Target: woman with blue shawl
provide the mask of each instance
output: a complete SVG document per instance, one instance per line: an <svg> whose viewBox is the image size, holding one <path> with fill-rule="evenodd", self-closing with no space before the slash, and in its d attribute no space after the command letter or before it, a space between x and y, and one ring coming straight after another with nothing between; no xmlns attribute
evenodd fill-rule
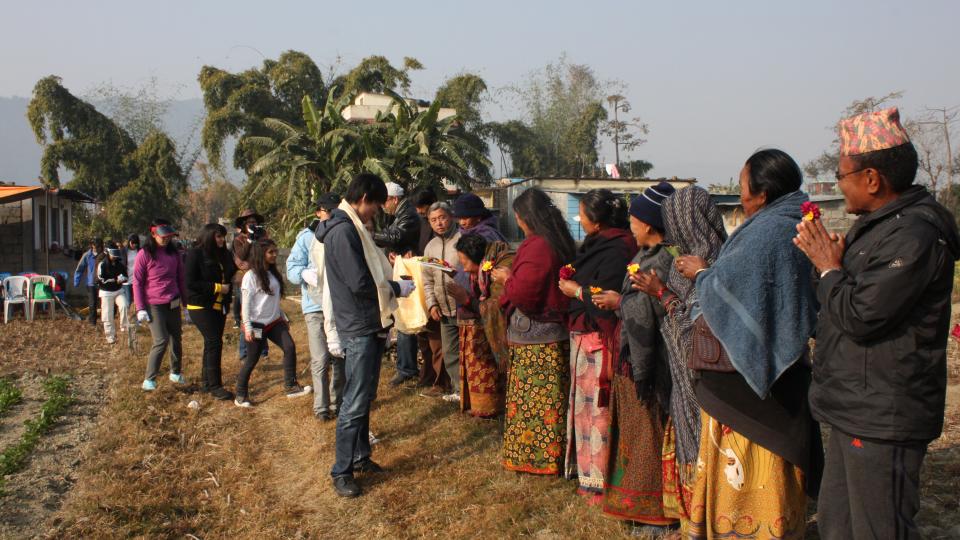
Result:
<svg viewBox="0 0 960 540"><path fill-rule="evenodd" d="M801 192L802 174L793 158L778 149L759 150L747 160L740 174L741 202L747 219L725 242L716 261L710 267L696 257L678 257L676 269L696 283L697 300L690 319L702 317L725 350L734 369L727 371L699 371L694 390L703 410L697 472L689 521L683 524L689 538L742 537L803 538L806 522L806 494L816 497L822 471L822 444L819 430L808 409L807 394L811 376L808 358L808 342L813 333L817 310L811 265L791 240L802 217L801 207L809 198Z"/></svg>

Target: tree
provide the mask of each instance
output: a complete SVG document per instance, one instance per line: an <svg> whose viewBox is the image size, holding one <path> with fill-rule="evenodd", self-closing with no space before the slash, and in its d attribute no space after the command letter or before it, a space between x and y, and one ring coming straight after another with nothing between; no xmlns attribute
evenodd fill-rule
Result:
<svg viewBox="0 0 960 540"><path fill-rule="evenodd" d="M194 185L189 187L181 196L181 206L183 210L183 216L181 220L181 231L189 235L196 235L205 224L217 222L219 218L236 214L241 191L228 179L219 175L206 162L198 162L196 166L200 179Z"/></svg>
<svg viewBox="0 0 960 540"><path fill-rule="evenodd" d="M830 149L826 151L820 156L804 164L803 169L808 176L816 178L822 175L833 175L837 169L839 161L839 139L838 135L833 139ZM871 96L860 100L856 100L846 107L839 120L867 112L876 111L890 102L902 98L904 91L894 91L880 97ZM837 123L827 128L835 134L837 133Z"/></svg>
<svg viewBox="0 0 960 540"><path fill-rule="evenodd" d="M60 187L58 168L62 166L72 171L74 176L68 187L82 191L102 201L129 181L129 173L123 159L136 148L135 142L127 132L90 104L74 96L62 86L60 77L48 76L37 82L27 112L27 117L38 143L44 147L41 163L41 179L47 187Z"/></svg>
<svg viewBox="0 0 960 540"><path fill-rule="evenodd" d="M469 161L470 170L474 178L481 182L486 182L491 179L489 162L486 158L489 148L486 139L488 132L487 125L483 122L481 110L483 100L487 92L487 86L484 80L476 74L468 73L463 73L447 80L437 91L434 99L441 107L452 108L457 111L457 120L451 129L469 142L471 147L477 150L482 154L483 160Z"/></svg>
<svg viewBox="0 0 960 540"><path fill-rule="evenodd" d="M643 123L639 117L634 117L628 120L620 120L619 113L630 113L631 105L623 95L613 94L606 98L610 109L613 113L613 119L604 123L601 129L604 134L611 137L615 151L615 163L619 168L620 164L619 152L621 147L627 151L632 151L647 141L640 136L646 135L649 131L647 124Z"/></svg>
<svg viewBox="0 0 960 540"><path fill-rule="evenodd" d="M645 160L640 159L636 160L630 160L623 163L618 167L621 174L633 178L644 177L654 168L653 164Z"/></svg>
<svg viewBox="0 0 960 540"><path fill-rule="evenodd" d="M582 176L587 170L592 171L596 165L599 128L608 116L602 104L609 83L598 81L590 66L569 63L563 55L559 61L531 74L523 84L506 89L516 99L525 119L489 124L489 131L494 140L509 153L512 164L512 174L526 176Z"/></svg>
<svg viewBox="0 0 960 540"><path fill-rule="evenodd" d="M334 81L333 85L341 87L344 94L357 94L364 92L384 93L388 90L402 90L408 94L411 82L409 75L411 71L424 69L424 67L416 58L404 57L403 62L403 67L399 69L391 65L388 59L382 56L371 56L364 59L341 79Z"/></svg>
<svg viewBox="0 0 960 540"><path fill-rule="evenodd" d="M163 216L176 220L180 215L178 199L186 186L186 177L179 163L179 154L172 140L163 132L155 130L147 134L138 146L123 128L94 108L91 104L72 95L61 83L59 78L52 76L40 80L34 90L34 96L28 108L28 117L39 142L45 145L42 167L46 185L60 185L56 170L61 164L74 173L74 178L68 185L91 195L103 204L103 213L98 215L77 214L76 230L97 234L122 236L131 231L144 231L155 216Z"/></svg>

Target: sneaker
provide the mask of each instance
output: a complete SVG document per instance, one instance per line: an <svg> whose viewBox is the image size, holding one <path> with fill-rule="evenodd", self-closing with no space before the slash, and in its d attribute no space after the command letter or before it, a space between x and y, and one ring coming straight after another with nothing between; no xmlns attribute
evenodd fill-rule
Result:
<svg viewBox="0 0 960 540"><path fill-rule="evenodd" d="M454 402L459 403L461 399L461 397L459 393L453 393L445 395L440 398L447 402Z"/></svg>
<svg viewBox="0 0 960 540"><path fill-rule="evenodd" d="M156 381L152 379L145 379L142 384L142 389L145 391L155 391L157 387Z"/></svg>
<svg viewBox="0 0 960 540"><path fill-rule="evenodd" d="M175 383L178 384L186 384L187 382L185 378L180 374L178 374L170 373L169 378L170 381Z"/></svg>
<svg viewBox="0 0 960 540"><path fill-rule="evenodd" d="M247 397L243 396L238 396L234 399L234 403L237 407L246 408L252 408L253 406Z"/></svg>
<svg viewBox="0 0 960 540"><path fill-rule="evenodd" d="M322 411L315 414L315 418L320 421L327 422L331 420L334 416L328 411Z"/></svg>
<svg viewBox="0 0 960 540"><path fill-rule="evenodd" d="M233 324L233 329L237 330L240 329L240 322L235 320Z"/></svg>
<svg viewBox="0 0 960 540"><path fill-rule="evenodd" d="M352 476L340 476L333 478L333 487L336 494L342 497L353 498L358 496L361 494L361 490Z"/></svg>
<svg viewBox="0 0 960 540"><path fill-rule="evenodd" d="M353 467L354 472L365 473L369 473L373 474L386 472L384 468L369 458L362 461L354 464Z"/></svg>
<svg viewBox="0 0 960 540"><path fill-rule="evenodd" d="M368 431L368 438L369 442L371 445L375 445L379 443L380 441L375 435L372 431Z"/></svg>
<svg viewBox="0 0 960 540"><path fill-rule="evenodd" d="M108 344L115 344L117 340L116 341L116 337L108 337L107 336L106 341Z"/></svg>
<svg viewBox="0 0 960 540"><path fill-rule="evenodd" d="M222 387L218 387L210 390L210 394L214 399L226 401L230 400L234 398L234 394Z"/></svg>
<svg viewBox="0 0 960 540"><path fill-rule="evenodd" d="M435 398L440 398L444 396L444 391L439 387L435 386L431 386L426 388L419 392L420 397Z"/></svg>
<svg viewBox="0 0 960 540"><path fill-rule="evenodd" d="M286 388L286 394L287 398L294 398L299 397L310 394L312 390L311 386L307 385L302 387L298 384L295 384Z"/></svg>

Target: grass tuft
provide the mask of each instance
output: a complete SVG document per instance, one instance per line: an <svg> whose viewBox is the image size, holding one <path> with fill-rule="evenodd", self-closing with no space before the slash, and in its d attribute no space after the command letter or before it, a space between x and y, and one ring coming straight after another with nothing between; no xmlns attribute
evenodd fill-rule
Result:
<svg viewBox="0 0 960 540"><path fill-rule="evenodd" d="M0 379L0 415L3 414L13 406L22 401L22 392L7 379Z"/></svg>

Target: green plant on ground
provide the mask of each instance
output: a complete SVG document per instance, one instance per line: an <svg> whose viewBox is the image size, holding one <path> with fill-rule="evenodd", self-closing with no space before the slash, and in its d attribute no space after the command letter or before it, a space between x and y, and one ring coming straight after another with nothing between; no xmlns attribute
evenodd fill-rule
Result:
<svg viewBox="0 0 960 540"><path fill-rule="evenodd" d="M69 391L70 382L68 378L63 376L52 376L43 381L42 385L47 398L43 404L37 419L25 421L26 429L18 442L5 449L0 456L0 495L3 495L3 481L5 477L21 469L43 435L51 429L58 419L74 400Z"/></svg>
<svg viewBox="0 0 960 540"><path fill-rule="evenodd" d="M0 415L6 412L9 408L18 403L22 400L22 392L12 384L13 383L6 379L0 379Z"/></svg>

